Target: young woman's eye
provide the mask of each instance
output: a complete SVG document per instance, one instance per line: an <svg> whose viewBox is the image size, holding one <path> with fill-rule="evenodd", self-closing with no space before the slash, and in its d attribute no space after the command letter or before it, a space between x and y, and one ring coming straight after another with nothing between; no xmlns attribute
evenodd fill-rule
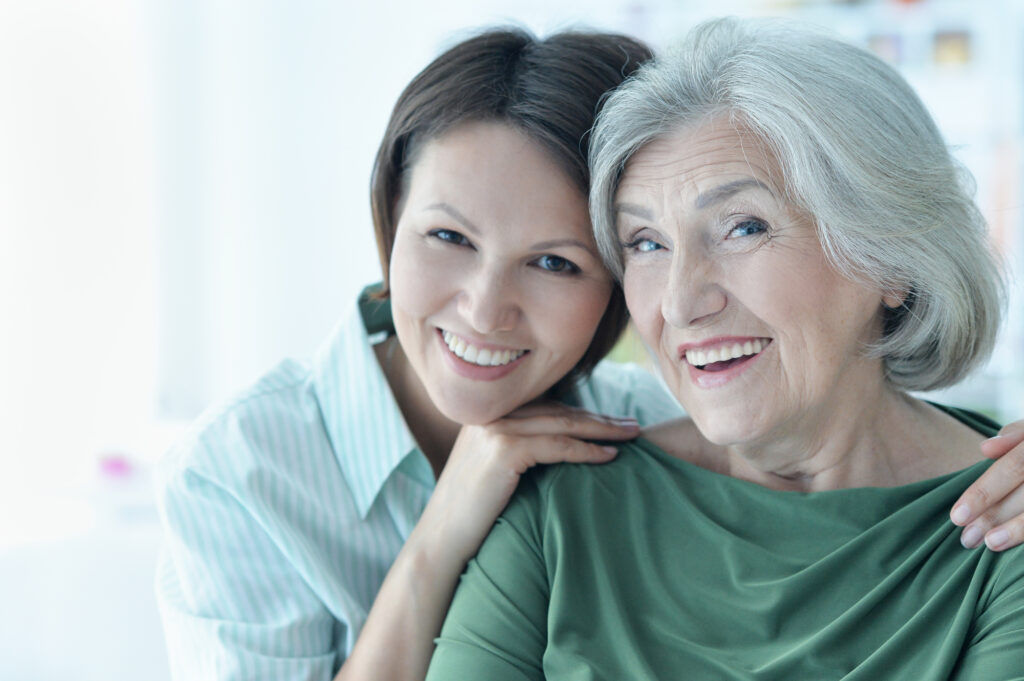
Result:
<svg viewBox="0 0 1024 681"><path fill-rule="evenodd" d="M556 273L574 274L580 272L580 268L572 262L565 258L554 255L543 255L535 261L536 265L544 270Z"/></svg>
<svg viewBox="0 0 1024 681"><path fill-rule="evenodd" d="M636 238L632 240L621 244L623 250L645 253L661 250L663 247L653 240L644 238Z"/></svg>
<svg viewBox="0 0 1024 681"><path fill-rule="evenodd" d="M470 245L470 242L460 233L456 231L448 229L435 229L428 232L429 236L436 238L442 241L456 245Z"/></svg>
<svg viewBox="0 0 1024 681"><path fill-rule="evenodd" d="M727 234L727 238L737 238L754 235L767 232L768 228L767 224L758 219L744 219L732 227Z"/></svg>

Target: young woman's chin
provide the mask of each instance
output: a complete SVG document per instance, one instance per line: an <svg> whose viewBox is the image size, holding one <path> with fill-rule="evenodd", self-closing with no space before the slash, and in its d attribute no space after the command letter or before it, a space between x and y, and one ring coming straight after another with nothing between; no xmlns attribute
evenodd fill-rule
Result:
<svg viewBox="0 0 1024 681"><path fill-rule="evenodd" d="M498 420L508 415L529 402L544 394L553 384L546 380L541 384L530 381L528 386L510 376L504 380L482 385L466 385L465 380L457 378L449 381L435 380L428 390L436 408L444 417L462 425L480 425Z"/></svg>
<svg viewBox="0 0 1024 681"><path fill-rule="evenodd" d="M459 425L482 425L498 420L515 409L519 405L509 406L502 404L471 404L464 400L436 399L435 405L444 417Z"/></svg>

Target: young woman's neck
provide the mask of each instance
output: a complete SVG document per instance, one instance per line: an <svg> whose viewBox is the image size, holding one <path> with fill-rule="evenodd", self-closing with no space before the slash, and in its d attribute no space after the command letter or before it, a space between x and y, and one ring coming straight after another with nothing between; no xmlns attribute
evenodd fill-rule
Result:
<svg viewBox="0 0 1024 681"><path fill-rule="evenodd" d="M433 404L426 389L412 368L396 336L392 336L374 347L375 354L403 416L417 444L430 463L436 479L443 468L460 430L461 425L445 417Z"/></svg>

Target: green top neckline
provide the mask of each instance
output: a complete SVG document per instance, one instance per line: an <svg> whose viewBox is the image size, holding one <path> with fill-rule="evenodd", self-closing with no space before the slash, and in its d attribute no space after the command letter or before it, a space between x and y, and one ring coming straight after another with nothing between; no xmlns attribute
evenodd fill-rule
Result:
<svg viewBox="0 0 1024 681"><path fill-rule="evenodd" d="M668 466L679 468L681 473L696 478L702 477L709 482L721 485L734 484L741 488L746 487L763 492L769 496L784 495L811 498L821 498L853 493L862 494L876 491L891 495L915 495L924 489L929 489L963 475L980 476L994 461L983 459L964 468L952 472L915 481L904 485L886 486L864 486L812 491L808 492L774 489L746 480L713 471L670 454L642 436L630 442L636 447L662 461ZM989 437L1001 427L986 416L970 410L950 407L925 400L929 404L949 415L984 436Z"/></svg>

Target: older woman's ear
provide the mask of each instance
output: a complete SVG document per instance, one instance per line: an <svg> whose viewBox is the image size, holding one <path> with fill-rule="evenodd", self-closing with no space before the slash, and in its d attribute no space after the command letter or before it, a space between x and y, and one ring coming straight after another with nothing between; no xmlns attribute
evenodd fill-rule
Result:
<svg viewBox="0 0 1024 681"><path fill-rule="evenodd" d="M902 287L901 289L891 290L883 295L882 301L885 306L890 309L896 309L903 306L908 296L908 289Z"/></svg>

